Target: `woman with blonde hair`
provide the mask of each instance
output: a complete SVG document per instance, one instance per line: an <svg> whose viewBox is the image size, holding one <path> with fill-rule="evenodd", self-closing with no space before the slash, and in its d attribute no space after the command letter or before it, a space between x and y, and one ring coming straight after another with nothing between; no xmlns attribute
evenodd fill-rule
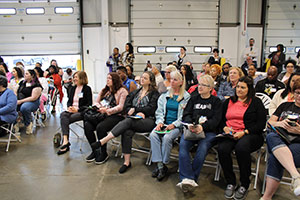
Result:
<svg viewBox="0 0 300 200"><path fill-rule="evenodd" d="M158 92L161 93L166 92L170 87L171 78L170 73L177 70L177 69L174 65L170 65L166 67L165 70L165 79L164 81L159 83L158 86Z"/></svg>
<svg viewBox="0 0 300 200"><path fill-rule="evenodd" d="M166 164L168 164L173 142L180 134L180 130L179 128L181 124L183 111L184 108L190 98L189 93L185 91L185 82L184 78L178 70L171 72L171 86L169 90L165 93L161 94L158 100L158 107L155 113L156 121L156 126L150 134L151 147L152 155L152 161L157 163L157 168L153 171L152 176L153 177L160 181L165 177L168 169Z"/></svg>
<svg viewBox="0 0 300 200"><path fill-rule="evenodd" d="M245 75L239 67L231 67L229 70L229 74L227 80L227 81L221 83L221 84L218 91L217 96L223 101L224 101L235 94L235 88L237 84L239 79Z"/></svg>

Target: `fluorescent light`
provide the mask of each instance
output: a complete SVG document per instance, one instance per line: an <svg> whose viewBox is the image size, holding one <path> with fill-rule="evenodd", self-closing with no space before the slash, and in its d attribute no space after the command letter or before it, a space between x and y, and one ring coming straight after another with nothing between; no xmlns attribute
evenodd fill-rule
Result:
<svg viewBox="0 0 300 200"><path fill-rule="evenodd" d="M37 8L26 8L26 13L29 15L41 15L45 13L45 9L40 7L41 8L35 7Z"/></svg>
<svg viewBox="0 0 300 200"><path fill-rule="evenodd" d="M141 46L137 47L137 52L140 53L155 53L156 52L156 48L153 46Z"/></svg>
<svg viewBox="0 0 300 200"><path fill-rule="evenodd" d="M54 10L56 14L72 14L74 11L73 7L55 7Z"/></svg>
<svg viewBox="0 0 300 200"><path fill-rule="evenodd" d="M298 52L300 49L300 47L298 46L296 47L295 48L295 53L299 53Z"/></svg>
<svg viewBox="0 0 300 200"><path fill-rule="evenodd" d="M165 48L165 51L168 53L179 53L181 48L183 47L175 46L173 47L169 46Z"/></svg>
<svg viewBox="0 0 300 200"><path fill-rule="evenodd" d="M195 46L194 48L194 52L197 53L211 53L212 49L212 47L204 46Z"/></svg>
<svg viewBox="0 0 300 200"><path fill-rule="evenodd" d="M0 15L15 15L16 13L16 9L14 8L0 8Z"/></svg>

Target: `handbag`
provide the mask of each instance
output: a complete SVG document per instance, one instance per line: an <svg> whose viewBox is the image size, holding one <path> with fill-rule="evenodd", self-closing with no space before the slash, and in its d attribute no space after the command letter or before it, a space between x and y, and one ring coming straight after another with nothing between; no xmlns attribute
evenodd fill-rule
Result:
<svg viewBox="0 0 300 200"><path fill-rule="evenodd" d="M183 127L183 131L184 139L187 140L198 140L202 139L206 137L204 131L203 131L198 134L192 132L185 126Z"/></svg>
<svg viewBox="0 0 300 200"><path fill-rule="evenodd" d="M97 123L105 119L106 115L103 113L98 112L96 109L90 108L92 109L88 109L84 112L83 119L84 117L84 121L88 121L92 122Z"/></svg>

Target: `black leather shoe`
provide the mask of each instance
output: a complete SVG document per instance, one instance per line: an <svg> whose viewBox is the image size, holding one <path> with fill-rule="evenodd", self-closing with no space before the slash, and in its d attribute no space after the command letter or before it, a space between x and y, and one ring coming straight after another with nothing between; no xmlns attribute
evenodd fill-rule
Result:
<svg viewBox="0 0 300 200"><path fill-rule="evenodd" d="M120 172L121 174L126 172L131 166L131 161L128 166L124 164L122 166L119 170L119 174Z"/></svg>
<svg viewBox="0 0 300 200"><path fill-rule="evenodd" d="M98 165L105 163L108 159L109 157L107 153L105 152L99 152L102 150L98 149L97 149L95 153L95 159L94 163Z"/></svg>
<svg viewBox="0 0 300 200"><path fill-rule="evenodd" d="M70 145L71 145L69 141L67 144L61 146L58 152L56 153L59 155L60 155L64 154L70 150Z"/></svg>
<svg viewBox="0 0 300 200"><path fill-rule="evenodd" d="M88 156L86 158L86 162L88 162L89 163L94 161L95 159L95 153L93 150L92 153Z"/></svg>
<svg viewBox="0 0 300 200"><path fill-rule="evenodd" d="M95 142L91 144L91 148L94 150L98 149L102 146L100 142L101 141L96 141L98 142Z"/></svg>
<svg viewBox="0 0 300 200"><path fill-rule="evenodd" d="M166 175L168 170L167 166L165 166L161 169L159 169L159 172L157 176L157 180L159 181L163 180Z"/></svg>
<svg viewBox="0 0 300 200"><path fill-rule="evenodd" d="M158 176L159 172L159 170L157 166L154 171L152 173L152 177L155 178Z"/></svg>

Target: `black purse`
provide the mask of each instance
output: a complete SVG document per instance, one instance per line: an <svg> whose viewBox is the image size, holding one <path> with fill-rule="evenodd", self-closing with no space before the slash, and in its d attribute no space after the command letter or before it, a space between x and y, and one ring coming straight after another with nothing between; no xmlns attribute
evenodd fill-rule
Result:
<svg viewBox="0 0 300 200"><path fill-rule="evenodd" d="M93 108L88 108L90 109L85 110L84 115L83 114L84 121L89 121L95 123L97 123L105 119L106 115L103 113L98 112L97 110Z"/></svg>

